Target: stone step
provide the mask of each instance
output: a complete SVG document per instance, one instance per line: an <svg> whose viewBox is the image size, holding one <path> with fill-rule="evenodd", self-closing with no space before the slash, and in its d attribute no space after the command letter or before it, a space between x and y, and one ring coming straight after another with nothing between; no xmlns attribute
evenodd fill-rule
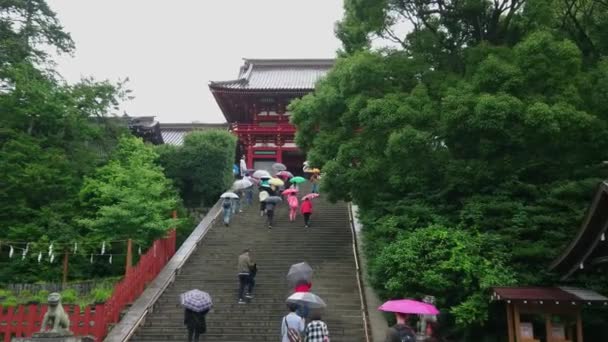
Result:
<svg viewBox="0 0 608 342"><path fill-rule="evenodd" d="M311 228L304 228L301 214L295 222L289 222L286 205L277 206L272 230L267 229L265 217L260 217L258 204L234 216L229 227L224 227L219 221L207 234L174 281L162 295L142 326L131 340L153 342L186 341L186 330L183 324L183 309L179 304L179 294L193 288L198 288L210 293L214 301L214 307L207 317L208 331L201 340L223 342L264 341L279 341L281 319L286 313L285 299L292 292L285 278L290 264L307 261L315 271L312 290L324 299L328 306L323 315L324 320L328 325L332 342L363 342L365 339L352 245L352 238L347 208L344 203L331 204L320 198L315 200ZM238 281L236 274L237 257L244 248L251 248L254 261L258 263L259 271L256 277L255 297L245 305L237 304Z"/></svg>

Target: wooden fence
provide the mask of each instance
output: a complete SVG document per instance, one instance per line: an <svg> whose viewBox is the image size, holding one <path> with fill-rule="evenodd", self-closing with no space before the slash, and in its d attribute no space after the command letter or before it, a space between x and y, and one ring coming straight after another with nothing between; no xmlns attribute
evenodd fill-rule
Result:
<svg viewBox="0 0 608 342"><path fill-rule="evenodd" d="M154 279L175 252L176 234L175 230L171 230L167 237L155 241L151 247L140 259L138 264L130 269L122 280L115 285L112 297L105 304L91 305L82 310L79 306L71 305L64 305L64 309L70 318L71 324L70 330L79 336L92 335L99 342L106 336L109 325L117 323L120 318L120 314L127 304L132 303L143 291L146 285ZM48 309L48 305L21 305L14 307L0 308L0 342L9 342L14 337L28 337L39 330L44 315Z"/></svg>

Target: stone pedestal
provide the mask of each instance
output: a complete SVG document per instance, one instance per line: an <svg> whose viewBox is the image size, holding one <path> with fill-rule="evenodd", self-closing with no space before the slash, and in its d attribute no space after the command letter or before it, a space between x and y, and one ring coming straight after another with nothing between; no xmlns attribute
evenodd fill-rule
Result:
<svg viewBox="0 0 608 342"><path fill-rule="evenodd" d="M46 332L41 333L34 333L32 337L20 338L14 338L10 341L15 342L95 342L94 338L90 336L75 336L71 333L62 333Z"/></svg>

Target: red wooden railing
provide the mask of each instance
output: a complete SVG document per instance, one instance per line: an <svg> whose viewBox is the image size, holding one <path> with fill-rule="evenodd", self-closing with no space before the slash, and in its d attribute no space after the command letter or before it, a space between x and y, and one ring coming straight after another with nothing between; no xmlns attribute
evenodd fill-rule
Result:
<svg viewBox="0 0 608 342"><path fill-rule="evenodd" d="M154 279L174 254L176 247L176 230L171 230L167 237L155 241L151 247L140 259L137 265L129 270L125 277L115 286L112 297L104 304L92 305L81 310L79 306L69 305L64 305L64 309L69 316L71 321L70 330L76 335L91 335L99 342L106 336L109 325L118 322L121 312L127 304L132 303L143 291L146 285ZM0 308L0 341L9 342L12 337L27 337L40 330L40 326L44 315L48 309L48 305L20 305L15 307Z"/></svg>

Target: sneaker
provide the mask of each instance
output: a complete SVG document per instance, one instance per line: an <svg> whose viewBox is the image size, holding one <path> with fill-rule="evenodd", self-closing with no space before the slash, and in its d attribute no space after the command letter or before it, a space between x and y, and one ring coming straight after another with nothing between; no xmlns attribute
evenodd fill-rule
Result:
<svg viewBox="0 0 608 342"><path fill-rule="evenodd" d="M245 294L245 297L249 299L253 299L254 297L254 295L252 294Z"/></svg>
<svg viewBox="0 0 608 342"><path fill-rule="evenodd" d="M272 226L269 225L268 228L269 230L272 229Z"/></svg>
<svg viewBox="0 0 608 342"><path fill-rule="evenodd" d="M264 211L260 211L260 216L263 216L264 215Z"/></svg>
<svg viewBox="0 0 608 342"><path fill-rule="evenodd" d="M305 228L309 228L309 226L307 225L305 225Z"/></svg>
<svg viewBox="0 0 608 342"><path fill-rule="evenodd" d="M246 304L246 301L242 300L244 299L239 299L237 303L238 304Z"/></svg>
<svg viewBox="0 0 608 342"><path fill-rule="evenodd" d="M230 225L227 223L225 223L225 226L228 227Z"/></svg>

